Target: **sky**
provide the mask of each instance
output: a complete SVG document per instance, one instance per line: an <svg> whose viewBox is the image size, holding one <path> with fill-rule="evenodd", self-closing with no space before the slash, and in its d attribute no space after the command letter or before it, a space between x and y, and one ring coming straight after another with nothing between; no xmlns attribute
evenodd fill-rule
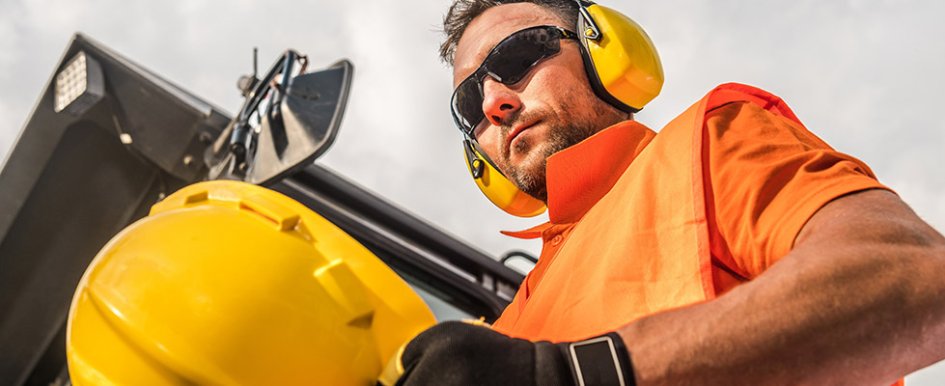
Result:
<svg viewBox="0 0 945 386"><path fill-rule="evenodd" d="M437 58L440 23L449 0L271 1L172 0L157 2L110 0L0 0L0 160L5 158L75 31L81 32L232 114L242 103L236 84L238 76L252 71L252 47L259 47L260 69L265 69L284 49L293 48L310 56L310 68L324 67L343 57L355 63L354 83L340 134L332 148L319 162L494 256L516 248L538 254L539 243L503 238L498 229L522 229L545 220L512 218L491 205L476 189L465 168L458 131L453 126L447 105L451 91L451 70ZM662 93L636 117L656 131L718 84L734 81L761 87L782 97L810 130L841 151L866 161L884 184L894 189L917 213L939 231L945 230L945 174L937 168L945 164L945 114L941 114L945 61L944 2L929 0L845 0L825 1L723 0L650 2L619 0L600 3L628 14L646 29L660 52L667 80ZM945 364L909 377L910 385L941 384L945 378Z"/></svg>

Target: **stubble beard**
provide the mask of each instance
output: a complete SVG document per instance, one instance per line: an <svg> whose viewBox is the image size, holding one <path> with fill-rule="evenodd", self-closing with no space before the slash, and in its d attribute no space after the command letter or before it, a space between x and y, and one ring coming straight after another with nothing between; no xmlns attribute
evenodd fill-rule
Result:
<svg viewBox="0 0 945 386"><path fill-rule="evenodd" d="M564 117L552 111L539 111L516 117L512 122L525 121L533 121L536 117L549 124L547 140L542 143L532 143L524 137L517 140L513 149L502 149L505 166L502 170L519 189L533 197L547 203L547 190L546 169L548 157L583 141L606 127L630 118L630 116L601 101L591 104L589 114L584 116L570 114ZM517 165L512 165L509 159L511 151L529 155ZM569 104L564 104L560 111L569 112L577 111Z"/></svg>
<svg viewBox="0 0 945 386"><path fill-rule="evenodd" d="M523 154L530 151L526 159L514 166L506 160L508 175L512 182L517 185L520 190L542 201L547 203L547 193L546 174L547 158L556 153L579 143L597 132L600 128L595 128L585 122L580 125L563 125L560 120L556 120L554 124L548 128L548 139L543 143L532 143L526 138L519 139L511 151Z"/></svg>

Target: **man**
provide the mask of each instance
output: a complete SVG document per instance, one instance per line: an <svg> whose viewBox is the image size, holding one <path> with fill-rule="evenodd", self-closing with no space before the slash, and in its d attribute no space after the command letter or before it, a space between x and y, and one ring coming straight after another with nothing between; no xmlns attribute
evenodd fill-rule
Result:
<svg viewBox="0 0 945 386"><path fill-rule="evenodd" d="M610 12L563 0L456 0L447 17L443 58L454 65L454 116L469 141L472 157L490 162L524 192L548 204L550 223L512 235L544 238L540 261L492 329L461 323L445 323L426 331L407 345L401 359L406 371L400 384L521 384L525 385L618 384L656 385L693 384L888 384L945 356L945 239L916 216L896 195L877 182L868 167L855 158L836 152L804 128L784 102L769 93L744 85L721 85L657 134L632 120L633 107L608 92L588 67L599 65L579 40L596 32L576 24L590 13Z"/></svg>

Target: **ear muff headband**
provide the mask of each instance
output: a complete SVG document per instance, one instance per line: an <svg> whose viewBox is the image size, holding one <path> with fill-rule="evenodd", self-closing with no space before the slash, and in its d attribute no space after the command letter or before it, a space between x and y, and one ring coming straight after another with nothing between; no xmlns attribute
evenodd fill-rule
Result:
<svg viewBox="0 0 945 386"><path fill-rule="evenodd" d="M578 29L586 71L593 90L604 101L624 111L634 113L640 110L660 93L664 80L660 59L653 43L641 27L628 17L612 9L589 2L577 0L581 8L578 20Z"/></svg>
<svg viewBox="0 0 945 386"><path fill-rule="evenodd" d="M531 217L536 216L544 212L546 207L543 202L523 192L500 172L472 140L466 139L463 144L467 166L478 187L489 200L495 205L510 214L521 217Z"/></svg>

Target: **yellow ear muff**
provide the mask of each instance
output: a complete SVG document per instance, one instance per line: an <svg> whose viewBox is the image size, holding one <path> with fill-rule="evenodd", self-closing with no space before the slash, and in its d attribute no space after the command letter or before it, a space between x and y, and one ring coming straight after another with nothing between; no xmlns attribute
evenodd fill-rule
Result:
<svg viewBox="0 0 945 386"><path fill-rule="evenodd" d="M544 212L546 207L543 202L525 193L509 180L475 147L470 140L464 140L463 148L465 152L466 164L477 186L492 203L509 214L521 217L531 217L536 216Z"/></svg>
<svg viewBox="0 0 945 386"><path fill-rule="evenodd" d="M660 93L664 80L662 66L657 52L651 40L640 26L628 17L612 9L591 3L586 5L579 2L582 7L578 23L580 38L584 52L585 66L593 88L600 98L626 112L637 112Z"/></svg>

